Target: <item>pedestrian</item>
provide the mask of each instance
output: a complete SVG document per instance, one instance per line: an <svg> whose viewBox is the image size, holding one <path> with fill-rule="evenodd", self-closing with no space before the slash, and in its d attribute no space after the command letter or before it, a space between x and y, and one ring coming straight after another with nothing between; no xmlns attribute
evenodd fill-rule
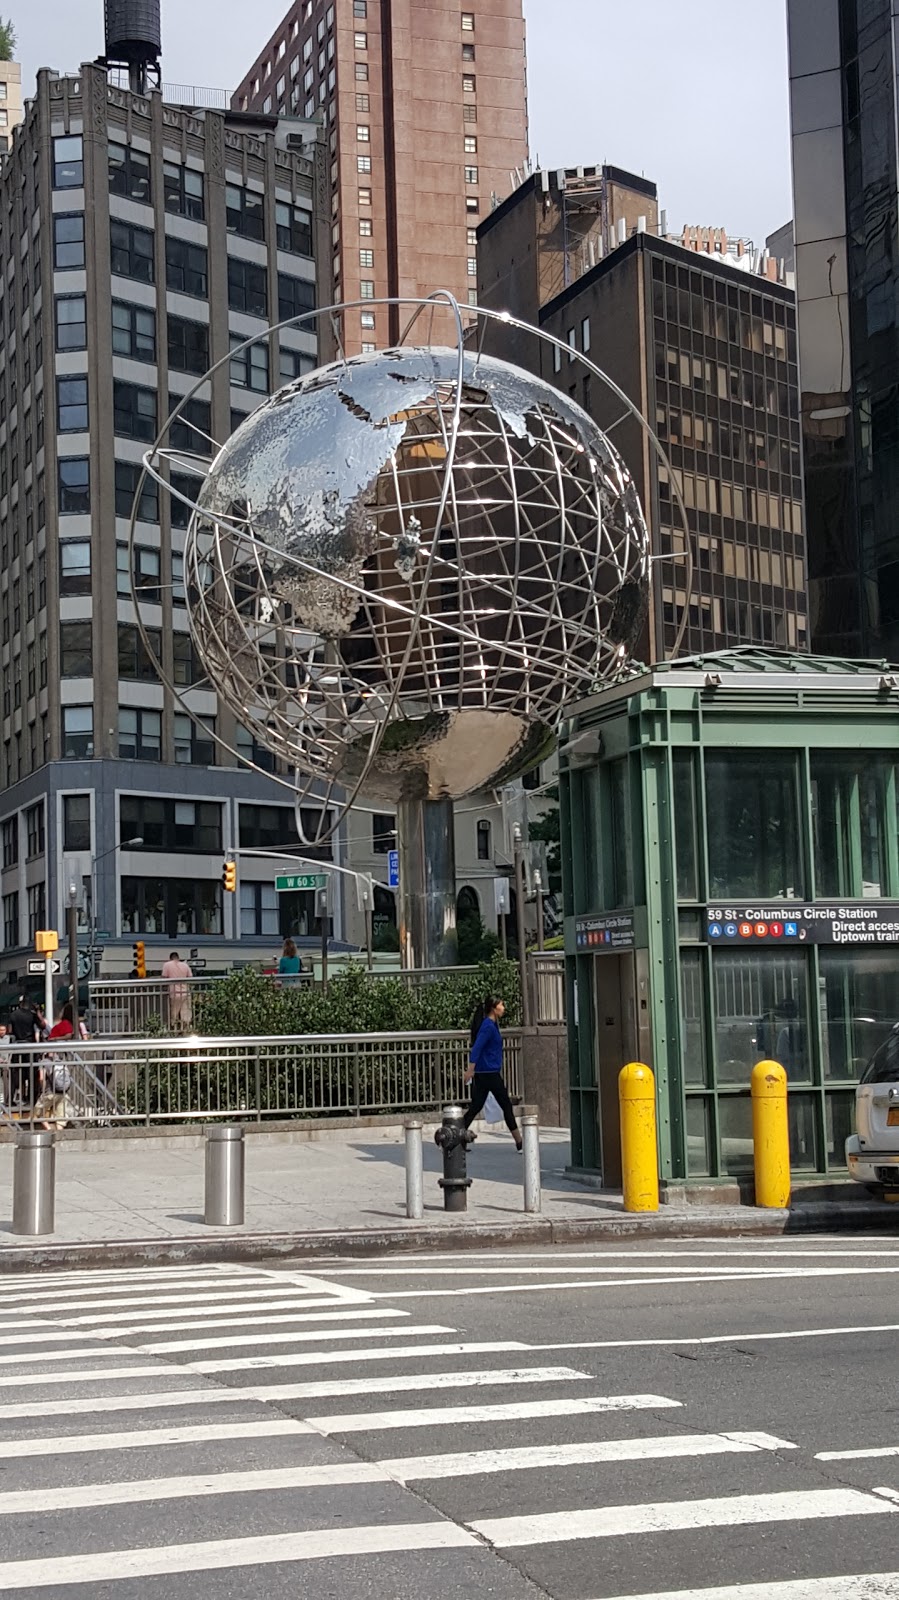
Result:
<svg viewBox="0 0 899 1600"><path fill-rule="evenodd" d="M11 1093L9 1081L9 1065L11 1058L12 1037L10 1027L6 1024L0 1024L0 1108L6 1107L10 1104Z"/></svg>
<svg viewBox="0 0 899 1600"><path fill-rule="evenodd" d="M499 1023L506 1009L502 998L488 997L484 1003L484 1017L471 1048L469 1065L463 1082L473 1085L468 1109L462 1121L467 1129L482 1110L489 1095L493 1095L501 1109L507 1126L512 1134L518 1151L522 1149L522 1139L515 1116L510 1094L502 1076L503 1046Z"/></svg>
<svg viewBox="0 0 899 1600"><path fill-rule="evenodd" d="M32 1107L35 1097L37 1059L34 1051L15 1051L15 1045L34 1045L39 1041L40 1031L37 1015L33 1004L25 994L19 996L18 1004L10 1016L10 1027L14 1045L10 1061L10 1104L18 1100L20 1108Z"/></svg>
<svg viewBox="0 0 899 1600"><path fill-rule="evenodd" d="M278 970L283 986L294 987L298 983L301 965L295 944L291 938L287 937L284 942L282 953L279 959Z"/></svg>
<svg viewBox="0 0 899 1600"><path fill-rule="evenodd" d="M174 950L162 967L161 978L169 983L169 1006L170 1024L173 1031L190 1026L192 1021L192 1002L189 981L192 977L192 970L186 962L182 961L178 952Z"/></svg>

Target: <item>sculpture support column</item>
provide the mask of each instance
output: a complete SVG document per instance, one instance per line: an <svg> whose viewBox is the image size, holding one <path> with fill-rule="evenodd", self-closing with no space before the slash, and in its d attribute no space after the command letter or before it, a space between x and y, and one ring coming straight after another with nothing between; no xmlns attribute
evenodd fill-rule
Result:
<svg viewBox="0 0 899 1600"><path fill-rule="evenodd" d="M457 961L454 807L452 799L400 801L397 808L397 825L400 860L400 941L403 963L406 968L442 967L455 965Z"/></svg>

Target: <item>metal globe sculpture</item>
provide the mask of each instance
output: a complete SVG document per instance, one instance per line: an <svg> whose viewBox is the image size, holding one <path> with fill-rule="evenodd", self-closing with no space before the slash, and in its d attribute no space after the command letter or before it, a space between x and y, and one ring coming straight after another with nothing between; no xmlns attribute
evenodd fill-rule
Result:
<svg viewBox="0 0 899 1600"><path fill-rule="evenodd" d="M620 456L585 412L543 381L493 358L415 346L341 361L287 385L247 419L218 453L200 489L184 553L195 645L219 694L260 742L312 781L390 802L461 797L520 775L547 753L562 704L621 670L636 645L647 611L650 545L637 495Z"/></svg>
<svg viewBox="0 0 899 1600"><path fill-rule="evenodd" d="M396 806L401 859L401 941L407 965L440 965L455 960L454 800L523 775L551 750L564 704L627 671L647 620L651 544L637 493L620 455L587 413L542 379L465 345L459 306L443 292L415 305L412 326L424 310L449 312L457 347L412 344L336 362L289 383L252 413L220 449L199 433L196 452L170 444L185 398L144 461L147 472L187 510L184 572L192 637L210 684L257 743L293 770L301 837L322 844L357 798ZM622 402L646 429L631 401L585 357L577 356ZM302 832L313 815L321 819L312 837ZM194 426L181 417L177 438Z"/></svg>

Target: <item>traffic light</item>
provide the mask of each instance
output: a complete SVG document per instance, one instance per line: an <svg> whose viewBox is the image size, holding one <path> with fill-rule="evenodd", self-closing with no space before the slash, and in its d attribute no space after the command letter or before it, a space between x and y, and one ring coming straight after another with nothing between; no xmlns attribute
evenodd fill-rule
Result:
<svg viewBox="0 0 899 1600"><path fill-rule="evenodd" d="M237 886L237 872L236 863L232 860L226 860L223 865L222 878L222 882L225 892L230 893L235 893Z"/></svg>
<svg viewBox="0 0 899 1600"><path fill-rule="evenodd" d="M143 941L137 941L133 946L133 958L135 971L139 979L145 979L147 975L145 952L145 945Z"/></svg>

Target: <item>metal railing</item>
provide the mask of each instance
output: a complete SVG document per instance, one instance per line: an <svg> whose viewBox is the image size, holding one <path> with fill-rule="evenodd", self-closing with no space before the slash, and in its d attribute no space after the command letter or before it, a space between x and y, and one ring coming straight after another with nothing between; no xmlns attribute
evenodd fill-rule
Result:
<svg viewBox="0 0 899 1600"><path fill-rule="evenodd" d="M535 952L528 956L528 969L532 990L534 1019L538 1025L561 1025L566 1021L566 1006L564 952Z"/></svg>
<svg viewBox="0 0 899 1600"><path fill-rule="evenodd" d="M55 1042L51 1055L46 1046L17 1046L2 1063L3 1099L8 1117L27 1126L80 1123L150 1125L242 1118L252 1122L309 1117L358 1116L433 1109L464 1096L463 1077L470 1051L468 1031L249 1038L184 1038ZM505 1078L513 1097L522 1098L521 1035L510 1029L505 1035ZM17 1108L13 1099L17 1083L25 1105Z"/></svg>
<svg viewBox="0 0 899 1600"><path fill-rule="evenodd" d="M193 1029L194 1006L197 996L210 990L220 978L199 978L168 980L157 979L92 981L89 985L88 1019L91 1032L99 1037L124 1037L145 1035L150 1027L156 1026L174 1034L189 1034Z"/></svg>

